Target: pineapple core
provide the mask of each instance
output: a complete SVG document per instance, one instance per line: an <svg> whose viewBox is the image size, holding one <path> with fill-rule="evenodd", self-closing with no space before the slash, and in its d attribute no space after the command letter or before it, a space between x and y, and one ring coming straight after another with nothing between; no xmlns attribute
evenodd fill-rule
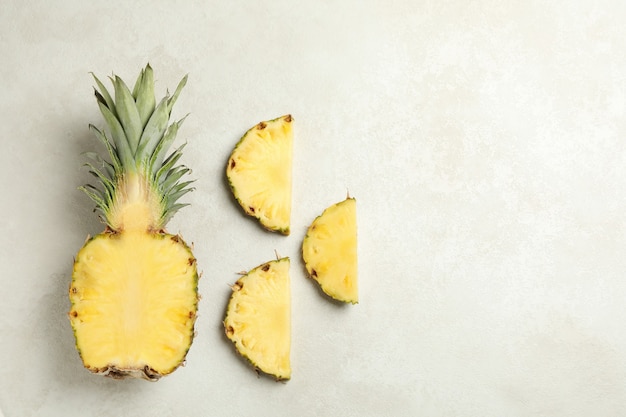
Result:
<svg viewBox="0 0 626 417"><path fill-rule="evenodd" d="M74 268L74 279L70 289L71 310L70 317L77 339L77 347L86 367L95 372L124 376L141 371L149 380L170 373L182 362L192 341L197 301L197 277L195 259L190 250L177 236L142 232L134 230L123 234L103 233L90 240L78 254Z"/></svg>
<svg viewBox="0 0 626 417"><path fill-rule="evenodd" d="M133 230L144 231L153 231L157 226L158 220L161 216L162 208L155 192L151 188L148 181L142 176L136 173L132 173L120 178L116 192L115 199L111 208L110 217L111 226L117 231L129 231Z"/></svg>

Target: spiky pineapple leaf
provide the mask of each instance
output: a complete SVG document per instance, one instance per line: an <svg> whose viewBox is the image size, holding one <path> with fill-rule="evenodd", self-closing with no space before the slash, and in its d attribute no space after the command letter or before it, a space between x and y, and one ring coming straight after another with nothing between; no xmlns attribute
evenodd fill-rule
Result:
<svg viewBox="0 0 626 417"><path fill-rule="evenodd" d="M188 77L186 74L181 80L177 86L177 87L174 93L168 100L168 113L170 113L182 90L186 84L188 79Z"/></svg>
<svg viewBox="0 0 626 417"><path fill-rule="evenodd" d="M115 103L104 84L96 77L94 73L91 74L100 90L101 91L95 90L96 97L98 98L98 101L106 105L116 118L117 116L115 109Z"/></svg>
<svg viewBox="0 0 626 417"><path fill-rule="evenodd" d="M157 103L154 94L154 75L151 67L147 65L140 73L131 92L124 81L116 75L109 77L113 85L114 99L100 80L92 74L97 86L95 90L96 101L108 128L107 131L98 129L93 125L88 126L96 137L104 146L108 155L108 161L97 153L91 152L85 155L91 162L87 163L90 173L98 179L100 187L88 186L81 187L103 212L110 227L109 212L114 213L120 210L110 210L116 199L116 194L127 178L142 177L147 183L147 188L156 194L159 206L149 210L155 217L151 227L162 228L175 212L187 204L176 203L183 195L194 190L190 185L193 181L182 181L183 176L190 172L189 168L178 164L185 144L168 153L186 116L170 124L169 118L173 107L187 81L187 75L179 82L173 96L168 94Z"/></svg>
<svg viewBox="0 0 626 417"><path fill-rule="evenodd" d="M138 77L136 85L133 92L141 122L141 127L145 128L146 124L153 114L155 110L156 101L154 91L154 82L153 71L149 64L148 64ZM145 134L145 130L142 136Z"/></svg>
<svg viewBox="0 0 626 417"><path fill-rule="evenodd" d="M167 97L162 99L151 115L142 133L138 150L138 153L144 155L149 159L152 155L155 149L167 130L169 119L169 115L167 109Z"/></svg>
<svg viewBox="0 0 626 417"><path fill-rule="evenodd" d="M138 146L141 135L142 127L143 127L137 106L131 93L127 86L119 76L115 76L114 80L115 102L119 120L122 126L129 145L129 147L133 155L135 154Z"/></svg>
<svg viewBox="0 0 626 417"><path fill-rule="evenodd" d="M168 162L163 160L165 160L165 156L170 147L173 143L178 133L179 128L183 123L187 116L186 116L178 121L171 124L153 152L154 163L157 167Z"/></svg>
<svg viewBox="0 0 626 417"><path fill-rule="evenodd" d="M89 127L92 132L94 132L95 136L102 142L105 147L110 158L115 171L116 175L120 174L122 171L122 166L116 150L113 144L109 140L104 132L101 131L90 123Z"/></svg>
<svg viewBox="0 0 626 417"><path fill-rule="evenodd" d="M112 136L118 156L124 168L130 170L134 170L134 160L132 152L123 127L110 109L100 102L98 104L102 114L106 121Z"/></svg>
<svg viewBox="0 0 626 417"><path fill-rule="evenodd" d="M179 165L168 172L164 178L163 177L160 183L160 187L165 190L168 190L175 186L182 177L190 171L190 169L183 165Z"/></svg>

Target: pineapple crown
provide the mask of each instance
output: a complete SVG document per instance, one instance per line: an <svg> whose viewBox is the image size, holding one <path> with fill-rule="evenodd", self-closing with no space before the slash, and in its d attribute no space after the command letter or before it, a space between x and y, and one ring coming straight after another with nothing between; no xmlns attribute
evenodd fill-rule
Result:
<svg viewBox="0 0 626 417"><path fill-rule="evenodd" d="M98 105L108 127L109 134L91 124L90 129L105 147L110 160L106 160L96 152L84 153L91 161L85 164L89 168L89 172L99 180L100 187L87 184L80 188L96 203L96 209L102 212L107 225L114 230L116 229L112 216L119 199L120 188L125 179L132 176L142 178L149 189L150 200L156 197L157 213L151 226L155 229L162 229L171 217L181 208L188 205L177 203L180 197L194 189L188 186L194 181L179 181L191 170L183 165L176 165L182 155L184 144L168 155L168 151L175 139L178 131L186 116L175 122L169 124L172 108L187 81L187 75L180 81L173 95L167 94L157 105L155 98L153 69L148 64L140 73L131 92L122 79L114 74L110 79L114 88L114 99L110 94L102 82L92 73L98 88L94 88Z"/></svg>

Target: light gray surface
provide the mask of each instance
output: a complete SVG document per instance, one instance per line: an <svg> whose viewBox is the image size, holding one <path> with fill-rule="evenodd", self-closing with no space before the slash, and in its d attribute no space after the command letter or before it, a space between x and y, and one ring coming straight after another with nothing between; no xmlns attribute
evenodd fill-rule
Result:
<svg viewBox="0 0 626 417"><path fill-rule="evenodd" d="M0 124L2 131L2 295L0 307L0 405L7 417L52 416L481 416L621 416L626 408L626 256L626 5L623 1L365 1L286 2L201 1L5 2L0 10ZM88 234L101 230L88 199L75 189L88 179L79 153L97 146L86 125L103 125L92 94L89 71L132 79L148 60L155 70L160 94L188 72L190 80L174 111L177 117L190 113L179 136L188 143L184 162L192 168L198 189L168 227L194 243L202 278L198 336L189 353L187 366L157 383L107 380L82 370L66 315L72 258ZM274 250L292 257L293 321L293 379L285 385L254 376L222 335L221 320L235 273L274 257ZM238 137L256 122L288 113L295 117L293 234L287 238L266 233L239 213L223 182L224 163ZM326 206L342 199L348 190L358 201L361 304L341 307L327 301L304 276L297 252L307 224Z"/></svg>

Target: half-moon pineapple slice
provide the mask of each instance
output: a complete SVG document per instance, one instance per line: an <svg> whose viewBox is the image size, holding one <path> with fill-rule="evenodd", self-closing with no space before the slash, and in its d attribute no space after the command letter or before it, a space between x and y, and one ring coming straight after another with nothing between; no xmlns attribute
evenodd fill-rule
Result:
<svg viewBox="0 0 626 417"><path fill-rule="evenodd" d="M233 291L228 305L224 324L226 335L234 344L239 354L248 360L256 369L273 376L278 380L288 380L291 376L290 354L291 340L291 323L290 279L289 275L290 259L286 257L277 260L268 262L253 269L240 278L232 287Z"/></svg>
<svg viewBox="0 0 626 417"><path fill-rule="evenodd" d="M261 122L247 131L237 144L229 157L226 172L227 178L235 198L247 214L258 219L261 225L271 231L276 231L286 235L290 234L290 223L292 199L292 151L293 135L291 114L268 121Z"/></svg>
<svg viewBox="0 0 626 417"><path fill-rule="evenodd" d="M309 275L318 282L322 290L331 297L337 300L354 304L358 303L357 260L357 238L356 201L353 197L328 207L311 225L303 241L302 248L303 259Z"/></svg>

